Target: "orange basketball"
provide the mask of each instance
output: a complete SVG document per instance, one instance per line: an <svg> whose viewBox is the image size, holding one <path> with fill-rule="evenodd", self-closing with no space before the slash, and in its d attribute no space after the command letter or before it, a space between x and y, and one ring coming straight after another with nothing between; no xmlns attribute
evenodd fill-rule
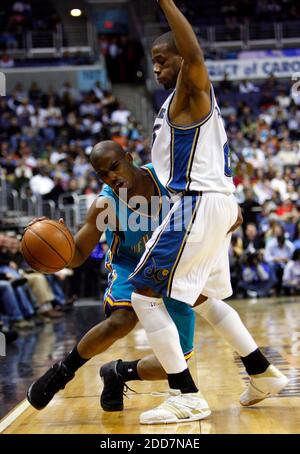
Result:
<svg viewBox="0 0 300 454"><path fill-rule="evenodd" d="M44 273L53 273L62 269L69 263L73 256L75 248L73 236L65 225L56 221L46 219L36 222L27 228L23 236L21 245L23 257L31 267L37 271Z"/></svg>

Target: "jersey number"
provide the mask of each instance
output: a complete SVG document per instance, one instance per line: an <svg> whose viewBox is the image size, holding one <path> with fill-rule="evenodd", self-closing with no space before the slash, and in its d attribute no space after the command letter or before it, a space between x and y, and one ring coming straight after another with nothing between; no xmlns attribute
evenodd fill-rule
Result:
<svg viewBox="0 0 300 454"><path fill-rule="evenodd" d="M158 125L155 125L153 129L152 140L152 148L157 137L157 132L161 127L162 125L160 124L156 124Z"/></svg>
<svg viewBox="0 0 300 454"><path fill-rule="evenodd" d="M230 166L231 164L231 151L229 147L228 143L227 141L223 147L224 155L225 166L224 164L224 170L225 176L230 177L232 177L232 170Z"/></svg>

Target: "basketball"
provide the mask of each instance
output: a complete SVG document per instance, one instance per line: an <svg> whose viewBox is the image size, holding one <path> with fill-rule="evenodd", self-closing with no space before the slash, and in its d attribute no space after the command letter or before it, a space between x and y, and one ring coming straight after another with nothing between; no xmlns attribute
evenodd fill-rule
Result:
<svg viewBox="0 0 300 454"><path fill-rule="evenodd" d="M62 269L69 263L73 256L75 248L73 236L65 225L56 221L45 219L28 226L23 236L21 245L23 257L30 266L35 270L44 273L53 273Z"/></svg>

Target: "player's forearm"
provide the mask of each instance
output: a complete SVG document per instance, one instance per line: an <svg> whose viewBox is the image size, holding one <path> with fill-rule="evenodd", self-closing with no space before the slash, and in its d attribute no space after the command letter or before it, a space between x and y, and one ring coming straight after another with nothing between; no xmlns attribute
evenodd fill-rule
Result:
<svg viewBox="0 0 300 454"><path fill-rule="evenodd" d="M72 259L71 262L69 262L67 267L70 268L76 268L80 266L85 262L89 255L85 256L75 245L75 251Z"/></svg>
<svg viewBox="0 0 300 454"><path fill-rule="evenodd" d="M179 53L186 62L191 62L197 60L203 59L202 51L199 44L196 36L190 24L174 3L173 0L157 0L164 13L171 29L175 40L177 49L178 49Z"/></svg>
<svg viewBox="0 0 300 454"><path fill-rule="evenodd" d="M102 232L91 232L89 236L89 231L79 231L76 235L74 239L75 243L75 251L72 259L67 266L70 268L76 268L80 266L88 259L92 252L99 242Z"/></svg>

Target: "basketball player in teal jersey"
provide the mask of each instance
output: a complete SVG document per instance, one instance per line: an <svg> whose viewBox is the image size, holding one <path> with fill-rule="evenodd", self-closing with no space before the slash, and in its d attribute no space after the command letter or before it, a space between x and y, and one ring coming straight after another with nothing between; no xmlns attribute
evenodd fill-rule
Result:
<svg viewBox="0 0 300 454"><path fill-rule="evenodd" d="M99 241L104 230L109 248L106 258L106 265L109 271L108 285L105 293L104 304L106 319L91 329L63 361L55 364L44 375L31 385L28 391L28 400L37 409L43 409L50 401L56 392L65 387L66 383L72 379L77 369L89 359L105 351L117 340L128 334L138 322L131 304L131 294L134 289L128 278L135 268L144 250L145 245L155 226L161 223L163 214L170 206L167 192L158 181L152 163L137 169L132 163L132 157L113 141L107 141L96 145L91 156L91 162L101 180L107 183L98 197L89 210L85 224L75 236L75 254L68 266L74 268L83 264ZM128 363L119 361L102 368L101 375L105 374L105 380L108 387L101 397L102 409L109 411L123 410L123 397L124 381L134 379L157 380L166 378L166 374L154 356L152 355L141 360ZM194 324L195 316L192 309L177 301L166 298L166 304L181 336L181 344L185 358L189 358L193 352ZM144 204L137 209L127 203L133 197L142 196ZM127 200L121 200L121 192L127 190ZM118 377L122 377L121 383Z"/></svg>

